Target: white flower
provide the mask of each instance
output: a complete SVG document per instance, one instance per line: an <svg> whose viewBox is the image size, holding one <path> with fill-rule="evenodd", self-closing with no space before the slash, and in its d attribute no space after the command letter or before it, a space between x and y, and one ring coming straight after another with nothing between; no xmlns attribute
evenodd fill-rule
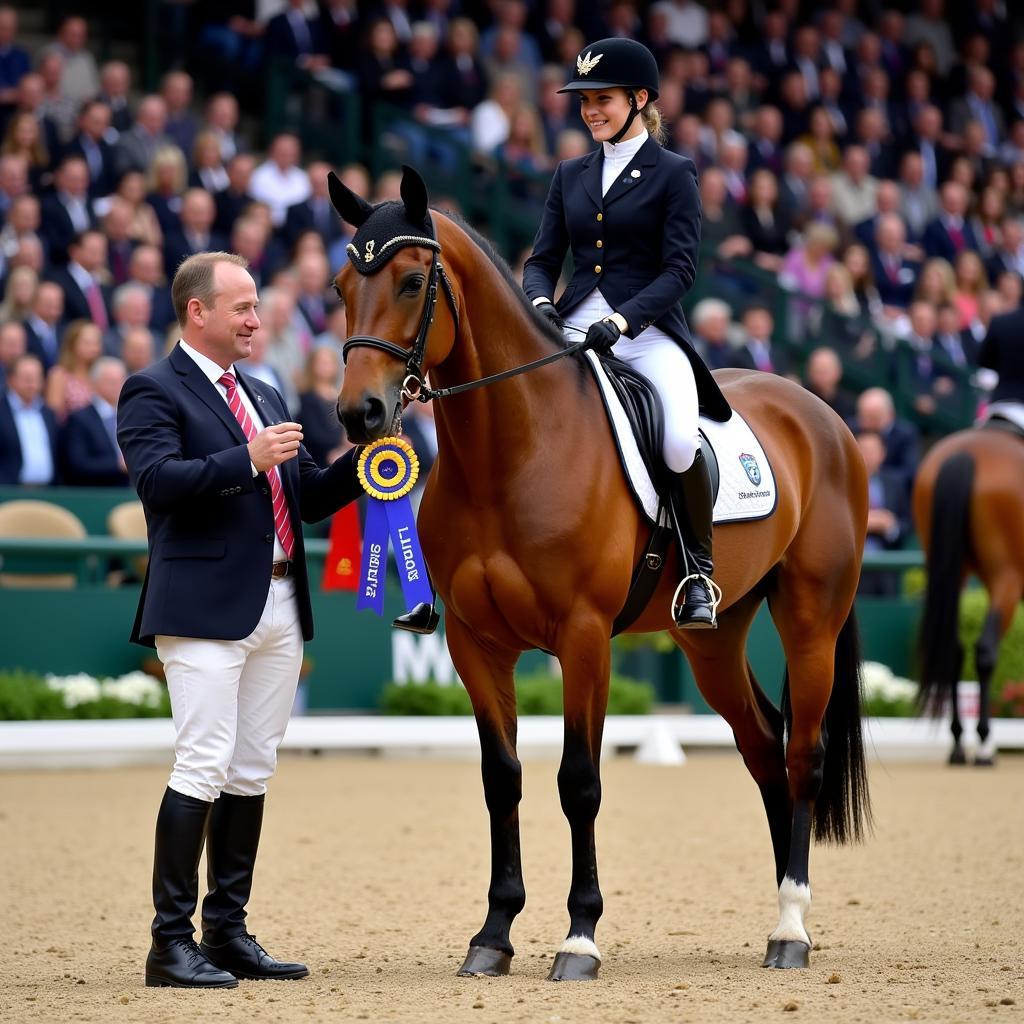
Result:
<svg viewBox="0 0 1024 1024"><path fill-rule="evenodd" d="M69 708L73 708L81 704L99 700L102 693L101 685L97 679L84 673L80 673L72 676L62 677L51 675L46 676L47 685L52 689L61 692L65 706Z"/></svg>
<svg viewBox="0 0 1024 1024"><path fill-rule="evenodd" d="M47 675L46 680L48 687L61 693L66 707L73 708L83 704L97 701L105 696L110 697L135 706L158 707L161 702L163 690L160 684L152 677L140 671L135 671L115 679L101 681L85 673L62 677Z"/></svg>
<svg viewBox="0 0 1024 1024"><path fill-rule="evenodd" d="M916 698L918 689L917 684L907 679L896 676L888 666L881 663L868 661L862 664L862 676L865 700L878 698L888 701L912 701Z"/></svg>
<svg viewBox="0 0 1024 1024"><path fill-rule="evenodd" d="M118 678L105 681L101 684L102 694L138 706L157 707L160 703L163 691L159 683L152 677L142 671L136 671Z"/></svg>

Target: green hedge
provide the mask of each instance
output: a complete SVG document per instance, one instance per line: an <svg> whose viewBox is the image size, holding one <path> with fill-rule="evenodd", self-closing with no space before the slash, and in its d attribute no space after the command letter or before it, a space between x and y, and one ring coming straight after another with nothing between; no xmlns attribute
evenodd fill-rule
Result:
<svg viewBox="0 0 1024 1024"><path fill-rule="evenodd" d="M472 709L468 694L460 683L445 685L432 681L422 684L388 684L381 695L380 706L383 712L390 715L471 715ZM562 685L560 679L541 673L516 677L517 710L520 715L562 715ZM608 714L625 715L641 715L650 713L654 703L654 689L647 683L613 674L610 681Z"/></svg>
<svg viewBox="0 0 1024 1024"><path fill-rule="evenodd" d="M41 675L16 669L0 672L0 721L68 720L130 718L171 717L169 696L164 691L158 705L142 704L125 701L106 694L68 707L63 693L50 687Z"/></svg>

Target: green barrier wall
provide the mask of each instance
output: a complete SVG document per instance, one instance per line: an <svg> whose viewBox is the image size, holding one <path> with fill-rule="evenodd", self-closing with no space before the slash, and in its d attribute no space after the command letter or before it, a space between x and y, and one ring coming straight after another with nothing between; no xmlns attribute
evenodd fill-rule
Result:
<svg viewBox="0 0 1024 1024"><path fill-rule="evenodd" d="M0 619L3 623L0 668L20 668L62 674L117 675L137 668L154 653L127 642L140 590L136 585L116 588L90 587L73 590L0 590ZM309 708L316 711L374 709L382 686L392 679L413 683L431 679L457 683L441 632L430 638L390 630L391 617L403 610L397 587L388 592L385 619L354 610L354 594L314 592L313 601L317 635L307 646ZM866 658L884 662L900 675L909 672L912 642L919 608L916 602L863 599L858 605ZM700 712L708 710L680 653L662 654L642 651L621 652L617 657L618 671L654 683L660 700L669 703L685 702ZM765 608L754 621L747 653L761 686L777 700L784 672L780 643ZM544 666L547 657L533 652L520 662L525 671Z"/></svg>
<svg viewBox="0 0 1024 1024"><path fill-rule="evenodd" d="M92 537L71 544L75 551L19 554L11 549L3 557L6 568L77 572L82 585L72 590L0 589L0 668L18 668L62 674L84 672L101 677L131 671L156 654L127 642L139 595L139 585L104 586L117 543L106 539L106 517L112 507L134 497L133 492L110 489L53 488L42 492L0 487L0 501L37 496L64 505L80 517ZM326 546L323 540L307 541L317 636L307 647L307 705L312 711L375 709L382 686L392 680L413 683L431 679L458 684L441 631L431 638L390 630L391 619L403 609L397 583L388 587L384 619L355 609L353 593L320 591L315 584L321 577ZM920 608L917 601L862 597L857 605L865 658L885 662L899 675L910 675L913 642ZM708 710L680 653L662 654L643 648L616 651L616 671L652 682L662 703L685 703L700 711ZM754 620L748 645L748 658L763 689L776 700L780 692L784 667L780 643L765 606ZM905 552L890 557L894 568L919 564L920 552ZM519 663L526 672L546 665L546 656L532 651ZM130 564L129 551L122 556Z"/></svg>

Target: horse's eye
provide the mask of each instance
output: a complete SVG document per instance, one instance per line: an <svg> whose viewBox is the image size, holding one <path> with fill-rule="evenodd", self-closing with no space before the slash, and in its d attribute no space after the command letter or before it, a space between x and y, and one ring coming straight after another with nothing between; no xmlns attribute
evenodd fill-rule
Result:
<svg viewBox="0 0 1024 1024"><path fill-rule="evenodd" d="M419 293L422 288L424 280L422 276L416 276L406 281L402 288L402 294L415 295Z"/></svg>

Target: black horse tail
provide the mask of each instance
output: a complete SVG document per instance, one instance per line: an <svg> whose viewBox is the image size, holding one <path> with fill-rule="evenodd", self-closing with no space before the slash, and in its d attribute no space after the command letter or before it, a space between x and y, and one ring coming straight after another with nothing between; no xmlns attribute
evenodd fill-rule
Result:
<svg viewBox="0 0 1024 1024"><path fill-rule="evenodd" d="M963 452L952 455L942 464L935 483L931 512L931 538L927 560L927 585L924 609L918 640L920 667L919 709L939 716L945 699L952 695L953 687L960 672L963 652L959 642L958 613L964 557L968 548L969 508L976 464L970 454Z"/></svg>
<svg viewBox="0 0 1024 1024"><path fill-rule="evenodd" d="M825 714L822 739L826 746L821 788L814 804L814 837L817 841L834 843L838 845L860 842L871 827L871 811L861 725L861 656L859 632L854 608L852 606L836 642L833 686ZM788 670L781 698L787 727L791 721Z"/></svg>

